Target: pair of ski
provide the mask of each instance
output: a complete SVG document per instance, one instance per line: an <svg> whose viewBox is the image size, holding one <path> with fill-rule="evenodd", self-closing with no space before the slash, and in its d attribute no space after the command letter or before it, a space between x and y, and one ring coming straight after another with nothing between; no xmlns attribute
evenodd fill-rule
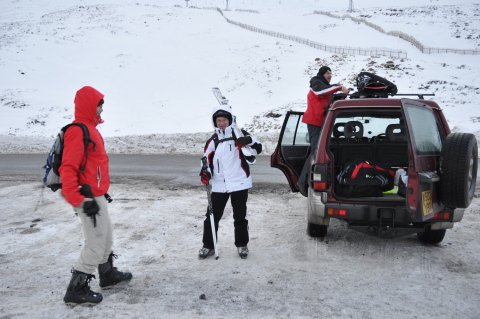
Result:
<svg viewBox="0 0 480 319"><path fill-rule="evenodd" d="M255 164L256 160L255 156L257 155L257 152L248 145L245 145L247 146L241 148L241 150L247 161L250 165L251 165ZM213 87L212 90L213 93L217 99L220 105L228 105L229 100L225 98L218 87ZM242 131L237 125L236 121L236 117L232 114L232 117L233 123L231 123L231 126L235 135L237 139L244 136L243 132Z"/></svg>

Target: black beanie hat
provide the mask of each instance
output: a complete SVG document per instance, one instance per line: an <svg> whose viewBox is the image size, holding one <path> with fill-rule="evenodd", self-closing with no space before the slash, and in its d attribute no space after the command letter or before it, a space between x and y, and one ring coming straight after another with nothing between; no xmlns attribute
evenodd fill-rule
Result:
<svg viewBox="0 0 480 319"><path fill-rule="evenodd" d="M98 106L102 106L104 103L104 99L101 99L98 104Z"/></svg>
<svg viewBox="0 0 480 319"><path fill-rule="evenodd" d="M232 115L228 111L222 110L218 110L213 114L213 118L214 126L217 127L216 120L219 117L224 117L228 119L230 126L232 123Z"/></svg>
<svg viewBox="0 0 480 319"><path fill-rule="evenodd" d="M322 76L326 73L328 72L326 71L331 71L331 69L327 66L323 66L319 69L318 74L318 75L322 75Z"/></svg>

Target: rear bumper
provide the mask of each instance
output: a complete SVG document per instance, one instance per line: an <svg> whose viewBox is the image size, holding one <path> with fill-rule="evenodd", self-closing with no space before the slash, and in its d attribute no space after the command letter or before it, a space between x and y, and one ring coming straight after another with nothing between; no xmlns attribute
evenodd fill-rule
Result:
<svg viewBox="0 0 480 319"><path fill-rule="evenodd" d="M324 205L324 213L325 219L334 218L344 220L348 223L348 227L353 230L369 235L386 238L394 238L422 232L428 227L433 230L449 229L453 227L455 222L461 221L464 213L464 209L457 209L453 210L451 221L431 219L421 222L415 221L411 213L403 206L369 205L347 204L336 204L328 203ZM336 216L334 213L340 213Z"/></svg>
<svg viewBox="0 0 480 319"><path fill-rule="evenodd" d="M377 225L378 223L382 221L388 224L408 225L414 221L412 214L407 210L405 206L372 205L352 204L347 204L343 203L341 204L327 203L325 206L325 217L343 219L352 222L357 222ZM335 214L337 210L342 210L342 215Z"/></svg>
<svg viewBox="0 0 480 319"><path fill-rule="evenodd" d="M458 222L462 220L463 218L465 209L463 208L458 208L454 210L453 214L453 218L452 222Z"/></svg>
<svg viewBox="0 0 480 319"><path fill-rule="evenodd" d="M454 227L454 223L462 221L465 209L448 210L452 214L450 220L431 219L420 221L411 213L407 209L405 205L399 205L399 203L384 203L372 204L370 201L368 204L361 204L335 203L327 202L327 193L313 191L310 186L308 197L308 222L319 225L324 225L329 226L331 218L339 219L346 221L350 229L374 236L389 238L399 237L422 232L428 227L433 230L449 229Z"/></svg>

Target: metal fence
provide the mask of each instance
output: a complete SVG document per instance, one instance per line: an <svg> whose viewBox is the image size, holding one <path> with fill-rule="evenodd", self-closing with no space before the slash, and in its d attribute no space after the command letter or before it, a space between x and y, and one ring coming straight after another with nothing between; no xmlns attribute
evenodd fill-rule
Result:
<svg viewBox="0 0 480 319"><path fill-rule="evenodd" d="M336 15L329 12L321 11L314 11L314 14L320 14L328 16L334 18L339 19L343 19L348 18L355 22L364 24L384 34L398 37L410 43L417 48L423 53L429 54L436 53L451 53L467 55L480 55L480 50L469 50L446 48L434 48L426 47L419 41L412 36L402 32L398 31L391 31L387 32L381 27L366 20L362 18L356 18L346 14L342 16Z"/></svg>
<svg viewBox="0 0 480 319"><path fill-rule="evenodd" d="M245 29L251 31L275 37L297 42L311 47L329 52L341 54L353 54L369 56L374 55L381 55L399 58L407 58L407 54L406 51L386 48L363 48L343 46L337 46L327 45L307 39L299 37L262 29L242 23L234 21L225 17L222 10L217 7L205 7L202 9L216 10L224 17L227 22Z"/></svg>

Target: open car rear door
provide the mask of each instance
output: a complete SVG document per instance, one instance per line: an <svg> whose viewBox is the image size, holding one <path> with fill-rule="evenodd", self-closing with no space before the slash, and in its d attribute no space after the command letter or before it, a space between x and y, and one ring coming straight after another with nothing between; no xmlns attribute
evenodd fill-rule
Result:
<svg viewBox="0 0 480 319"><path fill-rule="evenodd" d="M271 157L271 166L280 169L285 175L293 192L298 192L296 185L304 164L310 153L310 145L307 124L301 121L303 116L304 112L289 111L286 115L279 137L277 145L275 150Z"/></svg>

